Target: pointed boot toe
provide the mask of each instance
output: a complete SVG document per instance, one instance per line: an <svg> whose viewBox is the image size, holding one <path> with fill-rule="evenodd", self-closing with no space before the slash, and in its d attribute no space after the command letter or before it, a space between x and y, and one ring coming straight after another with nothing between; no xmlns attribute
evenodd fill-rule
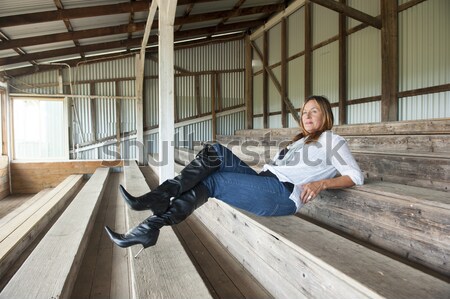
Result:
<svg viewBox="0 0 450 299"><path fill-rule="evenodd" d="M155 245L159 236L160 230L158 229L151 228L142 224L141 224L136 227L132 229L128 232L124 234L120 234L113 231L107 226L104 227L110 239L118 246L124 248L139 244L146 248Z"/></svg>

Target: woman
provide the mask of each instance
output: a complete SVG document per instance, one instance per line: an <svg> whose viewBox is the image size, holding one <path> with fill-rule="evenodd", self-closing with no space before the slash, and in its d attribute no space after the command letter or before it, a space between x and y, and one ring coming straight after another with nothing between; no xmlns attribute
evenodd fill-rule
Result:
<svg viewBox="0 0 450 299"><path fill-rule="evenodd" d="M301 111L301 133L296 136L288 147L276 155L273 163L264 165L262 172L258 174L226 148L219 144L205 145L192 162L184 168L178 176L165 182L153 191L139 197L133 197L120 185L120 190L127 203L135 210L152 210L154 214L125 234L119 234L106 227L106 231L113 242L122 247L127 247L138 244L146 248L155 244L162 226L178 224L185 219L197 208L206 202L209 197L214 197L231 205L261 216L278 216L295 214L304 205L316 197L322 190L344 188L363 184L363 176L344 139L330 131L333 125L333 116L330 103L324 96L313 96L306 99ZM337 172L342 176L336 177Z"/></svg>

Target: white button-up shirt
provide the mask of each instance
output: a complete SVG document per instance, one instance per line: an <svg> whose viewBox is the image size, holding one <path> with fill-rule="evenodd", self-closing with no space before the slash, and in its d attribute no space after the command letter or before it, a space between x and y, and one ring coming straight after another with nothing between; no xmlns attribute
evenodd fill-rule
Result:
<svg viewBox="0 0 450 299"><path fill-rule="evenodd" d="M274 164L264 164L263 171L268 170L277 176L281 182L290 182L295 186L293 191L289 198L294 201L297 207L297 212L303 206L300 197L302 190L302 185L307 183L335 177L337 173L343 176L348 175L356 185L362 185L364 181L364 177L359 167L351 153L345 139L331 131L324 131L317 141L309 144L304 144L305 138L300 139L288 147L289 151L282 159L279 159L280 152L274 158Z"/></svg>

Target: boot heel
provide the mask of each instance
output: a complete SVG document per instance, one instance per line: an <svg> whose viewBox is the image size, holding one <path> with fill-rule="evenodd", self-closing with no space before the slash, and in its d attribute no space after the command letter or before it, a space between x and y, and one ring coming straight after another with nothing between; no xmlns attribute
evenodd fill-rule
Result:
<svg viewBox="0 0 450 299"><path fill-rule="evenodd" d="M125 248L135 245L139 244L143 246L143 249L147 248L156 244L160 233L159 229L149 229L145 231L140 231L139 226L135 228L128 233L124 234L119 234L113 231L107 226L104 227L109 237L114 243L120 247Z"/></svg>

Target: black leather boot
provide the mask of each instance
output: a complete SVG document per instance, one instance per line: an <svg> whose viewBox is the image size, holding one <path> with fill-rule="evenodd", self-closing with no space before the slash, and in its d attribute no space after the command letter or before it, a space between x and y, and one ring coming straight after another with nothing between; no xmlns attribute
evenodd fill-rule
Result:
<svg viewBox="0 0 450 299"><path fill-rule="evenodd" d="M189 164L182 170L180 174L173 179L166 180L165 182L152 191L139 197L134 197L127 192L121 185L120 190L125 200L130 207L135 210L145 210L150 209L156 214L161 214L165 212L169 206L170 198L176 197L197 185L201 181L220 167L221 160L214 148L209 144L205 144L203 148Z"/></svg>
<svg viewBox="0 0 450 299"><path fill-rule="evenodd" d="M144 220L144 221L124 234L119 234L113 231L107 226L105 226L106 231L112 241L117 245L121 247L128 247L133 245L140 244L145 248L155 245L159 236L160 228L166 225L172 225L180 223L193 213L193 211L208 201L209 194L208 189L203 184L199 184L192 189L184 193L180 196L172 200L172 202L168 210L164 213L160 215L153 215Z"/></svg>
<svg viewBox="0 0 450 299"><path fill-rule="evenodd" d="M135 197L128 193L122 185L119 186L120 193L130 207L134 210L140 211L145 210L152 210L154 214L159 215L165 212L169 207L171 195L166 191L169 183L170 182L166 181L156 189L139 197Z"/></svg>

